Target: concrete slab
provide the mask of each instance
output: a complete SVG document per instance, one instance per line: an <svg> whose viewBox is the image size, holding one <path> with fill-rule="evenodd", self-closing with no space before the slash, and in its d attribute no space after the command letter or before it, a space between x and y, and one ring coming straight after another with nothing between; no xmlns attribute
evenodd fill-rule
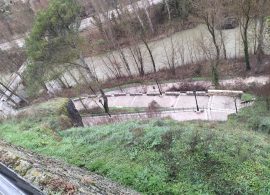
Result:
<svg viewBox="0 0 270 195"><path fill-rule="evenodd" d="M228 117L228 115L235 113L234 111L229 111L223 112L225 111L211 111L211 121L227 121Z"/></svg>
<svg viewBox="0 0 270 195"><path fill-rule="evenodd" d="M157 96L155 99L156 102L162 107L169 108L173 108L176 102L178 97L176 96Z"/></svg>
<svg viewBox="0 0 270 195"><path fill-rule="evenodd" d="M115 97L111 97L107 99L109 99L109 105L112 107L131 107L131 104L133 101L137 96L119 96Z"/></svg>
<svg viewBox="0 0 270 195"><path fill-rule="evenodd" d="M180 112L167 114L173 119L179 121L183 121L200 120L207 120L207 112L201 112L197 113L192 111L190 112Z"/></svg>
<svg viewBox="0 0 270 195"><path fill-rule="evenodd" d="M195 97L193 96L180 96L179 100L176 105L175 108L196 108L196 104ZM197 97L199 108L207 108L208 103L209 99L209 97L207 96L197 96Z"/></svg>
<svg viewBox="0 0 270 195"><path fill-rule="evenodd" d="M158 97L156 96L137 96L135 100L132 105L132 107L148 107L151 102L154 101L156 101L154 100Z"/></svg>
<svg viewBox="0 0 270 195"><path fill-rule="evenodd" d="M228 110L235 110L235 104L234 99L233 97L225 96L213 96L212 102L211 105L211 109L215 109ZM237 103L238 107L240 106L240 102L238 99Z"/></svg>

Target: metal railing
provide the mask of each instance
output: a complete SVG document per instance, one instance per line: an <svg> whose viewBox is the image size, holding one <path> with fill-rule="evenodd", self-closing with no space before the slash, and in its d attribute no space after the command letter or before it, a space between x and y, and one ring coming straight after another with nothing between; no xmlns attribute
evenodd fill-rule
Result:
<svg viewBox="0 0 270 195"><path fill-rule="evenodd" d="M192 107L188 108L157 108L153 110L147 110L147 108L143 108L146 110L141 110L133 112L123 111L117 112L113 112L113 111L110 113L112 117L113 116L127 115L138 114L160 114L166 112L174 113L181 112L196 112L197 110L197 108L195 107ZM86 114L82 114L82 117L99 117L108 116L107 113L88 114L86 112ZM199 111L203 111L208 110L204 107L200 107L199 110Z"/></svg>

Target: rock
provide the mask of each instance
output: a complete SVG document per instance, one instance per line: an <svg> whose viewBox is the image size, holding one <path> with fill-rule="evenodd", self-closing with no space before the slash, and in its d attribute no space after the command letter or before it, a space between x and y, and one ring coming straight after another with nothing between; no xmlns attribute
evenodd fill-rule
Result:
<svg viewBox="0 0 270 195"><path fill-rule="evenodd" d="M81 180L82 183L86 185L95 185L96 182L93 180L94 179L88 176L84 176Z"/></svg>
<svg viewBox="0 0 270 195"><path fill-rule="evenodd" d="M32 165L26 161L22 160L18 160L18 164L15 168L15 171L21 175L22 176L24 176L27 172L29 170L32 168Z"/></svg>
<svg viewBox="0 0 270 195"><path fill-rule="evenodd" d="M84 126L82 120L82 119L77 109L76 109L74 104L72 100L70 99L67 104L67 108L68 114L70 118L72 121L74 127L82 127Z"/></svg>

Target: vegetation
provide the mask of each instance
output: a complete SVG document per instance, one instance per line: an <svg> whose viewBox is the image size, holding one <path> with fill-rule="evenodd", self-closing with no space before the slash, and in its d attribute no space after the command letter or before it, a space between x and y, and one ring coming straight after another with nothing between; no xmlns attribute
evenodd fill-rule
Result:
<svg viewBox="0 0 270 195"><path fill-rule="evenodd" d="M150 5L150 0L141 0L141 5L136 1L131 1L130 7L126 10L127 0L114 1L104 0L83 1L81 5L90 6L94 13L91 40L95 39L96 43L84 41L80 32L81 15L89 15L76 0L51 0L47 8L38 13L26 43L27 58L23 50L0 52L0 73L8 74L15 73L19 76L13 79L15 83L0 81L0 92L8 103L20 106L11 96L27 101L16 93L24 84L30 95L47 93L51 96L58 96L54 90L55 83L60 83L61 88L73 88L79 91L78 97L84 107L88 107L81 101L81 92L103 97L98 101L104 108L94 108L86 114L105 114L145 111L151 113L161 108L153 101L148 108L109 108L108 99L103 89L118 86L122 92L121 85L131 82L144 83L144 80L151 81L156 84L160 93L162 92L159 82L164 80L211 76L212 82L217 88L220 76L248 75L250 70L267 70L264 51L267 21L269 2L265 0L242 0L229 2L224 0L165 0L156 5ZM20 110L19 114L0 123L0 138L12 144L21 146L37 153L60 159L77 166L103 175L145 194L270 194L270 98L270 83L250 90L259 97L252 107L243 109L236 115L231 115L226 123L214 123L197 121L180 123L169 119L136 121L83 128L73 128L66 107L68 99L60 98ZM240 41L243 46L245 67L241 61L242 71L230 65L231 60L227 61L226 40L222 28L235 28L235 24L223 25L225 16L235 20L240 29ZM189 16L205 25L210 39L206 40L203 36L188 46L173 39L174 23L188 22ZM158 37L160 24L164 27L163 35L169 38L167 49L164 42L158 54L155 53L150 42L151 38ZM84 46L92 51L97 42L104 47L105 55L99 56L100 62L96 65L93 59L86 60ZM7 34L13 35L12 29L6 21L10 15L8 6L0 9L0 20L6 28ZM173 87L168 91L197 90L205 90L205 86L185 84ZM166 54L165 70L159 70L160 66L155 56ZM247 102L253 100L253 94L244 94L241 99ZM257 54L255 63L251 63L250 55L251 51ZM25 70L19 71L20 65L27 59ZM239 54L235 46L235 56ZM101 69L102 76L96 69ZM151 63L147 68L146 62ZM33 22L29 20L27 26ZM239 63L237 58L234 63ZM5 34L0 33L3 38ZM114 12L109 11L114 8Z"/></svg>
<svg viewBox="0 0 270 195"><path fill-rule="evenodd" d="M75 165L107 176L112 179L146 194L270 194L270 165L270 150L269 139L270 127L269 122L270 114L266 109L264 105L259 102L251 108L244 109L236 116L232 116L228 123L211 123L195 122L179 123L169 119L144 121L132 121L120 124L72 129L61 131L61 127L53 128L47 125L53 115L51 111L46 112L63 100L54 101L54 106L49 103L38 106L45 115L38 115L34 118L28 116L22 120L18 119L9 120L0 125L0 134L1 138L11 143L22 146L36 152L61 159Z"/></svg>
<svg viewBox="0 0 270 195"><path fill-rule="evenodd" d="M100 85L99 81L95 74L86 61L80 49L79 27L80 25L80 7L75 0L55 0L50 3L48 9L40 12L39 13L35 22L31 33L27 41L27 51L30 62L27 67L26 76L31 90L31 86L35 86L34 91L40 91L36 89L42 86L46 88L46 82L53 80L54 77L58 77L70 68L84 69L90 77L90 82L85 79L89 89L93 93L97 93L96 90L102 95L103 100L102 104L106 113L110 115L109 112L108 99ZM79 63L74 60L80 59Z"/></svg>
<svg viewBox="0 0 270 195"><path fill-rule="evenodd" d="M249 93L244 93L241 97L241 101L246 102L253 101L255 98L255 96Z"/></svg>
<svg viewBox="0 0 270 195"><path fill-rule="evenodd" d="M55 133L55 132L69 128L73 126L68 114L67 107L68 99L66 98L57 98L44 103L43 103L25 108L19 112L19 113L14 120L20 124L19 126L21 130L26 130L29 128L35 128L36 130L40 129L45 129L49 132Z"/></svg>

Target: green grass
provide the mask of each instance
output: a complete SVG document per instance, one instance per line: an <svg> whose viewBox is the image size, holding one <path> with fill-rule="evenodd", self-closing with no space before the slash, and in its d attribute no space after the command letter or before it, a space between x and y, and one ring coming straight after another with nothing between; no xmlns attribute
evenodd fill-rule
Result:
<svg viewBox="0 0 270 195"><path fill-rule="evenodd" d="M247 101L251 101L255 99L255 96L251 94L247 93L245 93L241 96L241 100L247 102Z"/></svg>
<svg viewBox="0 0 270 195"><path fill-rule="evenodd" d="M110 113L111 115L118 114L129 114L141 112L146 112L147 110L147 108L146 108L126 107L120 108L122 107L110 107ZM86 116L93 115L93 116L98 115L106 115L106 113L103 108L99 107L96 107L89 110L86 110L80 111L80 113L82 116Z"/></svg>
<svg viewBox="0 0 270 195"><path fill-rule="evenodd" d="M129 186L145 194L270 194L270 152L269 135L267 130L270 126L265 126L263 121L270 118L270 114L266 111L262 101L251 108L243 109L238 116L232 116L227 123L215 123L193 122L179 123L168 119L164 120L134 121L124 123L92 127L71 129L64 131L55 131L44 125L44 121L38 121L30 119L8 121L0 124L0 138L11 143L22 146L38 153L64 160L70 163L104 175L124 185Z"/></svg>

